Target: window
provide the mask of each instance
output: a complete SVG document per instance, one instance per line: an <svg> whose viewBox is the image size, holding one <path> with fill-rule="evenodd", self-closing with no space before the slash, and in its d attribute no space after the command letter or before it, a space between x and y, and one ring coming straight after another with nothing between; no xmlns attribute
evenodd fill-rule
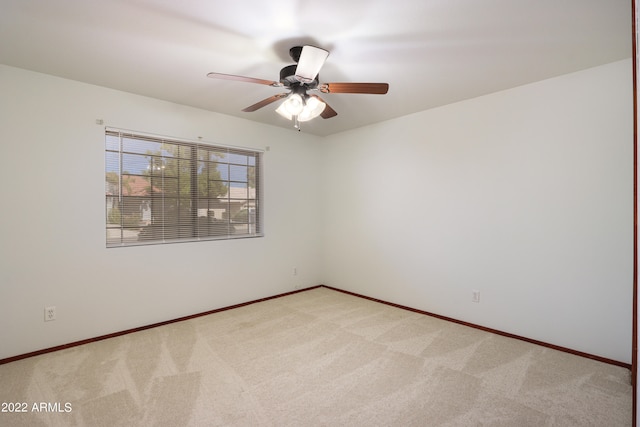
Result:
<svg viewBox="0 0 640 427"><path fill-rule="evenodd" d="M105 139L106 247L160 243L253 237L262 236L260 186L261 152L168 139L107 129Z"/></svg>

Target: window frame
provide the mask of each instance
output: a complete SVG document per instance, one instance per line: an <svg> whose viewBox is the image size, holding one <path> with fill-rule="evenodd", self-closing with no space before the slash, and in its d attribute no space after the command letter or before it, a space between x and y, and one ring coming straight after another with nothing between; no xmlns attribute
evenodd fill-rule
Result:
<svg viewBox="0 0 640 427"><path fill-rule="evenodd" d="M105 162L105 240L107 248L263 237L263 194L262 175L264 150L225 145L106 127L104 144Z"/></svg>

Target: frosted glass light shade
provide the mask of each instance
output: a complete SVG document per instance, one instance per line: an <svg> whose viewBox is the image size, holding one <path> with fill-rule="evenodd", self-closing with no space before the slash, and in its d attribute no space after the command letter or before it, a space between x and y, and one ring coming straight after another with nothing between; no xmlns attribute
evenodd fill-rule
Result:
<svg viewBox="0 0 640 427"><path fill-rule="evenodd" d="M301 96L297 94L291 94L283 103L284 107L288 113L293 116L298 115L302 112L304 108L304 104L303 100Z"/></svg>
<svg viewBox="0 0 640 427"><path fill-rule="evenodd" d="M285 107L285 102L282 102L278 108L277 107L276 112L286 119L288 120L292 120L293 116L289 113L287 111Z"/></svg>
<svg viewBox="0 0 640 427"><path fill-rule="evenodd" d="M298 118L299 121L306 121L310 120L319 116L325 108L326 104L318 99L314 97L309 97L306 102L305 108L303 110L299 115Z"/></svg>
<svg viewBox="0 0 640 427"><path fill-rule="evenodd" d="M298 94L293 94L284 101L280 105L276 110L276 112L286 119L291 120L296 116L300 122L308 121L320 115L324 111L326 104L315 97L308 97L305 103L303 103L302 99ZM299 112L298 114L293 114L292 111L298 111L297 107L294 110L288 102L290 98L295 96L298 97L303 108ZM297 100L293 102L298 102Z"/></svg>

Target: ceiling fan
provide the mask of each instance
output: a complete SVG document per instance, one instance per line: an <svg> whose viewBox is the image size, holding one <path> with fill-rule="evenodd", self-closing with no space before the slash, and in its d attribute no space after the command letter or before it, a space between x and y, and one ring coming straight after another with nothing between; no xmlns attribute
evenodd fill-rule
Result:
<svg viewBox="0 0 640 427"><path fill-rule="evenodd" d="M385 83L320 83L318 73L329 55L328 51L314 46L307 45L291 47L289 53L295 64L281 68L279 81L273 81L241 76L211 72L206 75L211 78L255 83L275 87L285 87L290 91L271 96L243 109L244 112L253 112L274 102L282 99L286 100L275 110L282 116L294 122L294 127L300 130L300 122L308 121L318 116L327 119L336 116L337 112L332 108L319 96L314 94L308 95L307 91L318 91L322 93L380 94L387 94L389 85Z"/></svg>

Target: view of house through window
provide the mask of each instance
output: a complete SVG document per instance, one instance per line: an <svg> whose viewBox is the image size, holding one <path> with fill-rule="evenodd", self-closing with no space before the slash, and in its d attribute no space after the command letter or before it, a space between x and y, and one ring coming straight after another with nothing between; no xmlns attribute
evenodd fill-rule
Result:
<svg viewBox="0 0 640 427"><path fill-rule="evenodd" d="M106 247L134 245L150 243L161 243L262 236L262 228L260 217L260 182L261 152L160 138L107 129L105 138L106 224Z"/></svg>

